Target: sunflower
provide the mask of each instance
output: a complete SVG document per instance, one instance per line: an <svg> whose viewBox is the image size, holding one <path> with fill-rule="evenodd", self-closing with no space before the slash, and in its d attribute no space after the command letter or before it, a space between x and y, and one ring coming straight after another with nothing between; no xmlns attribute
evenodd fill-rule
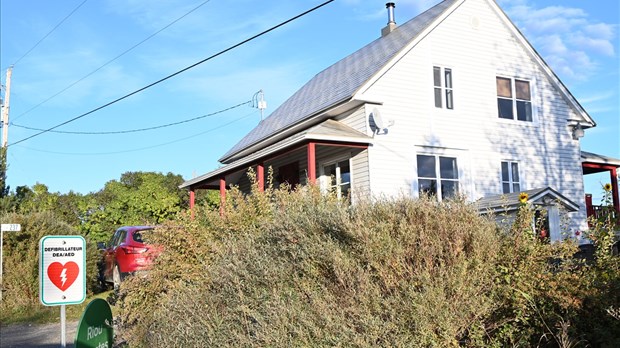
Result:
<svg viewBox="0 0 620 348"><path fill-rule="evenodd" d="M603 187L604 191L609 192L612 190L612 185L610 183L606 183Z"/></svg>
<svg viewBox="0 0 620 348"><path fill-rule="evenodd" d="M523 192L521 192L519 196L519 199L520 203L524 204L527 203L528 199L529 199L529 195L527 193Z"/></svg>

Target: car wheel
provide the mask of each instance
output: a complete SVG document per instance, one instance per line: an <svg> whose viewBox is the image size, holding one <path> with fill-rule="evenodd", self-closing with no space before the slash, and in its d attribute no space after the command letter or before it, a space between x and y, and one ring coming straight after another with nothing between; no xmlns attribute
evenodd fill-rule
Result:
<svg viewBox="0 0 620 348"><path fill-rule="evenodd" d="M122 276L120 271L118 265L116 265L113 270L113 278L114 290L118 290L120 288L120 284L122 280Z"/></svg>

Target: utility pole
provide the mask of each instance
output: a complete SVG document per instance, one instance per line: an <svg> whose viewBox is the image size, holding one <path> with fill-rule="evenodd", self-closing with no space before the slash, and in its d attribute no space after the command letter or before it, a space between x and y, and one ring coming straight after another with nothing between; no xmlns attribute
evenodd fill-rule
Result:
<svg viewBox="0 0 620 348"><path fill-rule="evenodd" d="M3 106L2 121L2 126L3 130L2 135L2 148L6 151L8 144L8 136L9 118L10 96L10 89L12 70L12 65L7 70L6 81L5 98L5 102Z"/></svg>

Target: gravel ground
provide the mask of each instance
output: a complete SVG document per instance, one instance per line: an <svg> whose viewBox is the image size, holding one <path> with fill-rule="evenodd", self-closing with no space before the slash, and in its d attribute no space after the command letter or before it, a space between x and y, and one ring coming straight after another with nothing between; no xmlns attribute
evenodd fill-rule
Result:
<svg viewBox="0 0 620 348"><path fill-rule="evenodd" d="M46 324L32 324L25 323L21 324L0 325L0 348L32 348L36 347L43 348L60 347L61 339L61 330L60 323ZM66 324L66 347L74 347L74 342L78 321L68 321Z"/></svg>

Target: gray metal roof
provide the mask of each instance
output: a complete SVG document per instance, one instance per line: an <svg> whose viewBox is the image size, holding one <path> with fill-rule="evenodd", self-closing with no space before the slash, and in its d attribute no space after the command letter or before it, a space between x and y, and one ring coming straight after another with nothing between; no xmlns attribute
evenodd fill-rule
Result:
<svg viewBox="0 0 620 348"><path fill-rule="evenodd" d="M594 163L615 166L620 168L620 159L618 159L602 155L584 151L582 149L581 153L581 157L582 163Z"/></svg>
<svg viewBox="0 0 620 348"><path fill-rule="evenodd" d="M330 119L303 131L295 134L277 143L262 149L248 156L243 157L222 167L201 176L186 181L178 187L181 188L186 188L194 186L199 186L203 184L208 184L209 181L218 180L220 176L233 171L243 169L261 159L279 151L299 145L310 140L325 140L335 142L342 142L362 144L368 144L372 143L372 138L346 125L334 120Z"/></svg>
<svg viewBox="0 0 620 348"><path fill-rule="evenodd" d="M555 190L549 187L543 187L545 188L540 188L506 194L502 194L484 197L475 202L475 203L480 213L517 210L520 206L520 202L519 197L522 192L527 193L528 197L527 203L538 204L544 203L543 198L549 198L563 205L569 211L577 211L579 206Z"/></svg>
<svg viewBox="0 0 620 348"><path fill-rule="evenodd" d="M389 60L414 39L447 9L458 0L445 0L428 10L396 28L393 32L374 41L319 73L288 99L269 116L262 121L224 155L220 158L220 162L227 163L234 161L234 156L244 149L272 136L285 129L309 118L326 109L343 101L350 99L360 87L384 66Z"/></svg>

